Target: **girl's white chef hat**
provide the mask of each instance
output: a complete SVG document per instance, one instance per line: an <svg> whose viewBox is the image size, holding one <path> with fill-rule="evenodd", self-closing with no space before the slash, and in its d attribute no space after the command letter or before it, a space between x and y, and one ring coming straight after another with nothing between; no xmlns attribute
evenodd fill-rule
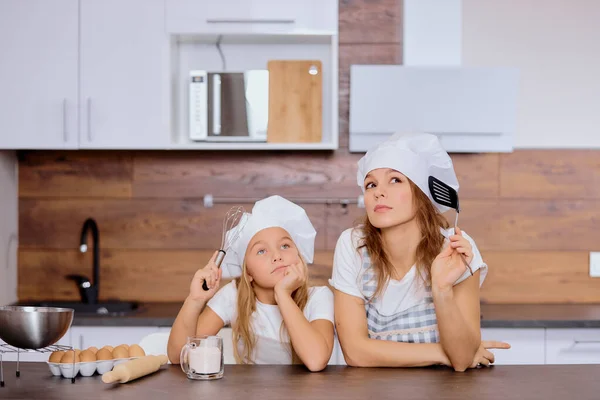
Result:
<svg viewBox="0 0 600 400"><path fill-rule="evenodd" d="M242 275L242 267L248 245L255 234L264 229L275 227L283 228L294 242L304 260L308 263L313 262L316 231L303 208L280 196L272 196L258 201L253 206L252 213L245 213L238 226L241 230L238 237L227 250L222 265L224 277L234 278ZM227 235L232 235L238 227L234 227Z"/></svg>

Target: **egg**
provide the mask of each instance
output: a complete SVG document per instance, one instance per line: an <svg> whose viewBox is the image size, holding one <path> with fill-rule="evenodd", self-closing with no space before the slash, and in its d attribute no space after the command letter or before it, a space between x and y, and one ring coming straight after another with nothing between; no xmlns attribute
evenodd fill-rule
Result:
<svg viewBox="0 0 600 400"><path fill-rule="evenodd" d="M76 363L80 362L80 359L76 352L72 351L67 351L61 358L60 363L71 363L75 362Z"/></svg>
<svg viewBox="0 0 600 400"><path fill-rule="evenodd" d="M79 356L80 356L81 350L79 349L74 349L75 353Z"/></svg>
<svg viewBox="0 0 600 400"><path fill-rule="evenodd" d="M129 347L129 357L142 357L146 355L144 350L139 345L135 344Z"/></svg>
<svg viewBox="0 0 600 400"><path fill-rule="evenodd" d="M114 359L120 359L127 358L129 357L129 353L128 350L123 347L116 347L112 352Z"/></svg>
<svg viewBox="0 0 600 400"><path fill-rule="evenodd" d="M89 349L81 352L79 356L82 363L83 362L95 362L96 360L96 354L95 354L90 350Z"/></svg>
<svg viewBox="0 0 600 400"><path fill-rule="evenodd" d="M113 353L118 349L123 349L128 351L129 346L125 344L122 344L117 346L113 349Z"/></svg>
<svg viewBox="0 0 600 400"><path fill-rule="evenodd" d="M104 346L103 349L106 349L110 351L111 352L112 352L114 348L112 347L114 346L106 345L108 346Z"/></svg>
<svg viewBox="0 0 600 400"><path fill-rule="evenodd" d="M96 357L98 361L108 360L112 360L113 358L112 352L109 350L105 348L101 348L96 354Z"/></svg>
<svg viewBox="0 0 600 400"><path fill-rule="evenodd" d="M49 358L49 362L56 363L60 363L62 357L65 353L65 351L54 351L56 352L52 352Z"/></svg>
<svg viewBox="0 0 600 400"><path fill-rule="evenodd" d="M98 348L94 346L90 347L86 350L88 350L95 354L98 352Z"/></svg>

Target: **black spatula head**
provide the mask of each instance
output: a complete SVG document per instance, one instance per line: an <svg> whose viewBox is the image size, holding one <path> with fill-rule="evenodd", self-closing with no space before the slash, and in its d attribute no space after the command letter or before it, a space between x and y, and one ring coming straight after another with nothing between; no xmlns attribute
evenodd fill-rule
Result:
<svg viewBox="0 0 600 400"><path fill-rule="evenodd" d="M429 176L428 183L429 188L434 201L441 205L454 209L458 212L460 212L459 200L458 195L455 189L438 179L432 176Z"/></svg>
<svg viewBox="0 0 600 400"><path fill-rule="evenodd" d="M439 204L456 210L455 229L458 221L458 214L460 210L458 195L455 189L438 179L429 175L428 184L433 200ZM473 275L473 271L463 255L459 253L464 263L468 269L471 275Z"/></svg>

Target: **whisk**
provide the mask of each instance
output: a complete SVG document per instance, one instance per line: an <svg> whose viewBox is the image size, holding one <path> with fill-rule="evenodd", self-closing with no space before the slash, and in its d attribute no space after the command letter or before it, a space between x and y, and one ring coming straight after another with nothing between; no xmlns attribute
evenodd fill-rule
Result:
<svg viewBox="0 0 600 400"><path fill-rule="evenodd" d="M231 245L237 240L244 225L246 220L242 221L245 211L244 207L240 206L234 206L226 214L223 221L222 239L220 248L214 263L220 268L226 254ZM209 291L209 289L205 280L202 286L205 291Z"/></svg>

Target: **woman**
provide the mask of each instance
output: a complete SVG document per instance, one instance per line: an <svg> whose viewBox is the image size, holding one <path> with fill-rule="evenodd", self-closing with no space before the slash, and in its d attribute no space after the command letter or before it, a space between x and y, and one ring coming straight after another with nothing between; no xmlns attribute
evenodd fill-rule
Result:
<svg viewBox="0 0 600 400"><path fill-rule="evenodd" d="M486 348L509 348L509 344L497 342L481 342L480 326L479 289L488 271L473 240L459 229L450 229L442 214L447 208L434 202L428 186L428 177L433 176L458 190L458 183L451 160L435 136L427 134L397 134L367 153L358 163L357 182L364 192L366 214L363 223L342 233L336 245L331 284L334 288L336 329L346 361L351 366L422 366L445 364L459 371L494 362L494 355Z"/></svg>

